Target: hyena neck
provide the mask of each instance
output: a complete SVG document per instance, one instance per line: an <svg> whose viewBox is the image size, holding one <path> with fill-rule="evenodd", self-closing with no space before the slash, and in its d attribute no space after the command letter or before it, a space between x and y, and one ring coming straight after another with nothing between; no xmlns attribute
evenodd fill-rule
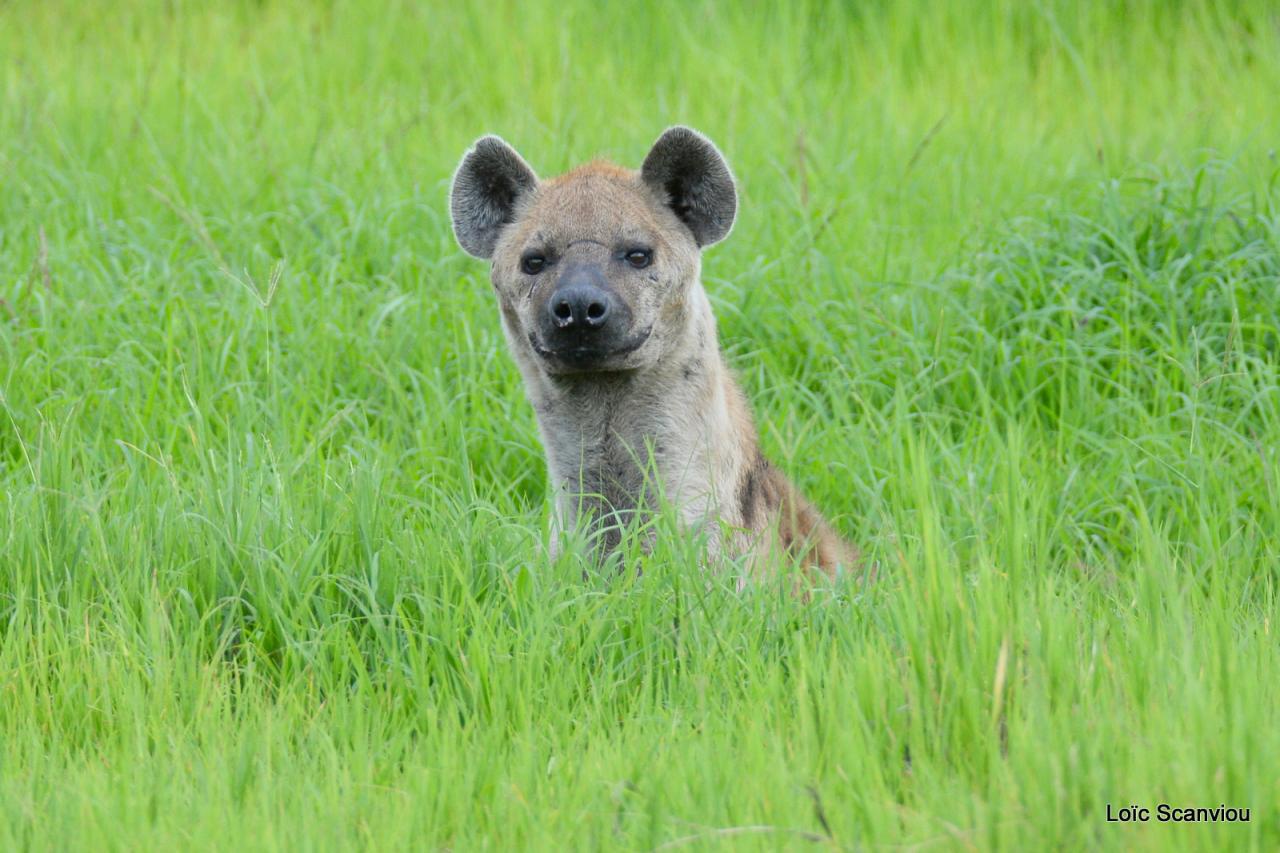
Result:
<svg viewBox="0 0 1280 853"><path fill-rule="evenodd" d="M692 304L701 309L692 315L684 343L654 367L634 372L584 377L543 377L532 393L556 495L561 524L574 524L584 510L597 518L628 516L640 507L654 509L659 498L670 502L686 522L698 524L719 513L723 498L730 497L742 463L755 457L755 435L744 401L724 365L717 342L714 319L704 294L696 293Z"/></svg>

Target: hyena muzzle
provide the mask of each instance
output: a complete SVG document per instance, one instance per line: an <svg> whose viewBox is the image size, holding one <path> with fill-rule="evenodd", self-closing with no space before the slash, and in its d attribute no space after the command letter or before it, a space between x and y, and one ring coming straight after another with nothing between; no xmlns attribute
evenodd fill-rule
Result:
<svg viewBox="0 0 1280 853"><path fill-rule="evenodd" d="M738 203L734 179L721 153L706 137L686 127L672 127L657 140L638 172L601 162L584 165L558 178L540 180L515 150L495 135L483 137L465 154L451 185L451 217L458 242L470 255L489 260L504 331L536 413L555 494L555 529L586 528L606 551L616 548L627 520L659 496L672 503L686 527L704 532L711 554L745 555L754 569L779 551L827 574L856 568L856 554L761 453L749 406L720 354L713 311L700 281L701 250L723 239L732 228Z"/></svg>

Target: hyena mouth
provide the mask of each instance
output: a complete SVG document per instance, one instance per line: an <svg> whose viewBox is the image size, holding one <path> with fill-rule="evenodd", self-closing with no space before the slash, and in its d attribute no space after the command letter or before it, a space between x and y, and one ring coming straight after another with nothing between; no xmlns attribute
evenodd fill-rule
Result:
<svg viewBox="0 0 1280 853"><path fill-rule="evenodd" d="M544 346L533 332L528 334L528 340L535 353L545 361L577 371L606 370L613 369L610 364L639 349L649 338L652 332L652 325L615 346L583 345L568 346L551 349Z"/></svg>

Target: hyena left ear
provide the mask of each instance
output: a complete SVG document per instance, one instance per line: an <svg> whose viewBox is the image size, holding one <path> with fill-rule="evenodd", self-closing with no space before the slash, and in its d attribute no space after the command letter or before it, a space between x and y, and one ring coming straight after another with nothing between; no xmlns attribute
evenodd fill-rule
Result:
<svg viewBox="0 0 1280 853"><path fill-rule="evenodd" d="M520 198L537 187L538 179L533 171L514 149L499 137L491 135L480 138L465 155L454 176L450 193L452 223L455 235L462 248L474 257L485 259L492 257L501 229L514 221L517 203Z"/></svg>
<svg viewBox="0 0 1280 853"><path fill-rule="evenodd" d="M704 247L720 241L730 232L736 215L737 199L734 179L724 158L714 144L703 135L687 127L675 126L663 132L646 157L641 170L642 179L663 198L680 219L690 228L698 245Z"/></svg>

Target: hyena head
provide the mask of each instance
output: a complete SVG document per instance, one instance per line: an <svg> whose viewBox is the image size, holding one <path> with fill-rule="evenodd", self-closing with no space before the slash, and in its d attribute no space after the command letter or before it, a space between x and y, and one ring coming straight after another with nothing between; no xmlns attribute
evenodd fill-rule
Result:
<svg viewBox="0 0 1280 853"><path fill-rule="evenodd" d="M689 128L673 127L657 140L638 172L599 162L582 166L561 177L541 181L515 150L496 136L481 137L465 155L455 175L451 192L452 223L458 242L470 255L492 260L491 276L511 344L520 362L550 376L639 370L658 364L685 340L690 328L692 289L698 286L701 249L727 236L737 211L733 174L712 142Z"/></svg>

